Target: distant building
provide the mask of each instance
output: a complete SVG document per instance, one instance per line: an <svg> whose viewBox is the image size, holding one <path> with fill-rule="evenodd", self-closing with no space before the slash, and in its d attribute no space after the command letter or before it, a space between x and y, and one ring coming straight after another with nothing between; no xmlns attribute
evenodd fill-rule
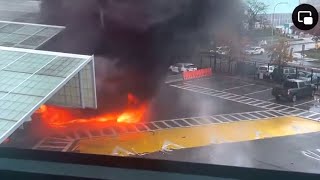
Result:
<svg viewBox="0 0 320 180"><path fill-rule="evenodd" d="M268 22L275 27L278 26L284 26L285 24L292 23L292 14L290 13L275 13L274 15L272 14L268 14L262 15Z"/></svg>
<svg viewBox="0 0 320 180"><path fill-rule="evenodd" d="M291 27L295 25L292 23L287 23L285 24L284 25L284 33L287 34L292 34L293 32L291 28Z"/></svg>

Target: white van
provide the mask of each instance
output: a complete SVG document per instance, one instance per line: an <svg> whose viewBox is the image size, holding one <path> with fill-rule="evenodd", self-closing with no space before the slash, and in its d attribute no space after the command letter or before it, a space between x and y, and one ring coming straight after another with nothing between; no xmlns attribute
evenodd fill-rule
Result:
<svg viewBox="0 0 320 180"><path fill-rule="evenodd" d="M273 66L269 66L268 68L268 65L262 65L264 66L259 66L257 70L257 75L259 78L260 74L263 74L264 79L265 77L270 78L270 74L273 72L275 67Z"/></svg>

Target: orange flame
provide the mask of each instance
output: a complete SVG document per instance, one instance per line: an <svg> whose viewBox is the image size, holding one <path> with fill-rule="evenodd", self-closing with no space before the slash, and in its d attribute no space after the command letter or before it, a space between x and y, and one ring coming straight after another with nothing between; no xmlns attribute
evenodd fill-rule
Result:
<svg viewBox="0 0 320 180"><path fill-rule="evenodd" d="M133 123L137 123L143 120L144 117L148 108L148 104L140 102L136 97L131 94L128 94L128 100L127 107L122 112L118 112L108 113L94 117L88 118L76 118L77 111L59 107L43 105L36 112L43 121L51 127L57 128L66 127L69 125L88 124L104 123L108 122L124 123L130 124Z"/></svg>

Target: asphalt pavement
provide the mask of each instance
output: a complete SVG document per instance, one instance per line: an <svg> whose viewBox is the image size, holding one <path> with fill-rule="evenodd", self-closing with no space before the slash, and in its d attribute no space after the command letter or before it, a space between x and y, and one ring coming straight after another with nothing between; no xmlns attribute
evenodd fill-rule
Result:
<svg viewBox="0 0 320 180"><path fill-rule="evenodd" d="M216 97L208 97L207 95L201 94L179 89L165 83L161 88L158 95L155 98L154 102L152 106L154 118L155 121L161 120L181 118L203 116L209 116L219 114L224 114L245 112L263 110L257 107L252 107L248 105L244 105L240 103L229 101ZM236 82L235 80L229 79L223 82L215 83L210 83L217 80L214 79L212 80L207 80L203 83L209 85L205 87L222 90L225 89L231 89L236 87L245 86L249 83L241 82ZM202 84L201 80L192 83L198 84ZM171 85L181 84L178 82ZM242 88L238 91L244 91Z"/></svg>
<svg viewBox="0 0 320 180"><path fill-rule="evenodd" d="M76 130L70 132L45 136L40 140L32 144L25 144L20 148L30 148L42 150L65 151L99 154L133 156L139 156L145 158L168 159L178 161L185 161L248 167L320 173L319 168L319 135L320 106L318 97L299 99L294 103L283 101L275 101L271 94L272 85L256 80L243 80L236 76L231 76L214 74L213 77L189 81L182 81L181 75L169 76L161 86L151 103L150 120L146 122L126 126L86 128ZM0 16L5 20L18 20L30 22L37 22L38 1L15 0L11 2L0 0ZM252 57L267 64L268 59L266 55ZM302 45L293 45L295 50L300 49ZM31 18L25 18L29 15L36 15ZM239 128L243 131L235 133ZM22 3L17 8L16 3ZM215 142L211 141L214 136ZM223 141L227 139L232 142Z"/></svg>

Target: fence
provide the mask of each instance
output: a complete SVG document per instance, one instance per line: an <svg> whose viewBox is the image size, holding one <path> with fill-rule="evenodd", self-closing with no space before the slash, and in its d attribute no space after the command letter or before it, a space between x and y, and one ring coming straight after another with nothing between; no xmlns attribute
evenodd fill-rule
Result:
<svg viewBox="0 0 320 180"><path fill-rule="evenodd" d="M201 53L200 60L195 57L185 57L182 59L189 59L189 62L193 63L201 69L207 68L211 68L214 73L219 73L231 75L246 76L244 77L256 79L257 77L257 69L261 66L270 66L273 64L268 64L267 60L263 59L253 59L252 56L250 60L242 60L246 58L237 58L237 60L233 60L229 57L222 55L217 55L217 57L214 56L214 53ZM291 68L295 68L295 75L291 75L290 78L300 78L305 73L309 73L309 77L306 78L314 84L320 84L320 68L314 68L295 65L289 65L287 66L281 66L279 69L288 67ZM277 82L282 82L285 78Z"/></svg>

